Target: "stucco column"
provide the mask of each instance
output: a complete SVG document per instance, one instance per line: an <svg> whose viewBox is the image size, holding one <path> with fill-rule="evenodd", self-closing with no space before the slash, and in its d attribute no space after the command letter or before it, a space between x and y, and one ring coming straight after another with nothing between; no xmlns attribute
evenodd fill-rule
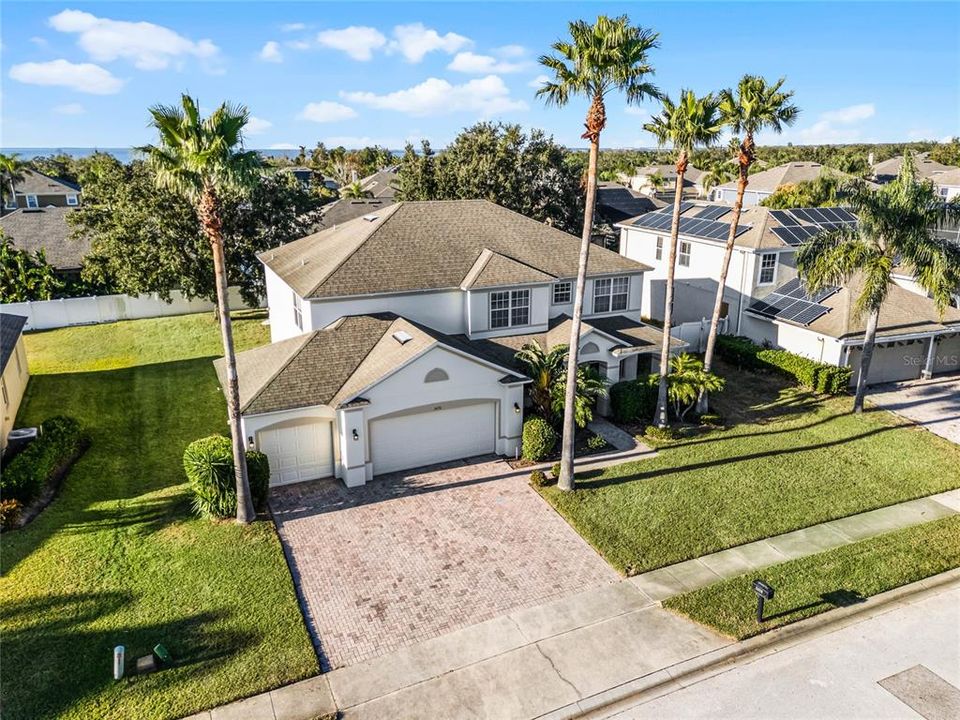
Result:
<svg viewBox="0 0 960 720"><path fill-rule="evenodd" d="M343 408L337 411L338 439L340 446L340 458L339 475L347 487L357 487L365 484L367 477L366 449L367 445L364 407Z"/></svg>
<svg viewBox="0 0 960 720"><path fill-rule="evenodd" d="M928 380L932 378L935 365L936 358L937 336L931 335L929 341L925 365L921 373L921 379Z"/></svg>

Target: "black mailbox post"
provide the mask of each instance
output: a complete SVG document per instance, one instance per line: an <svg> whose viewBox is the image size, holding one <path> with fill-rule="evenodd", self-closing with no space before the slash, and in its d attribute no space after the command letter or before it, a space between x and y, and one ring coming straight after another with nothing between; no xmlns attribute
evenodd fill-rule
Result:
<svg viewBox="0 0 960 720"><path fill-rule="evenodd" d="M764 605L765 600L773 600L775 593L774 588L761 580L755 579L753 582L753 589L758 598L757 611L757 623L763 623Z"/></svg>

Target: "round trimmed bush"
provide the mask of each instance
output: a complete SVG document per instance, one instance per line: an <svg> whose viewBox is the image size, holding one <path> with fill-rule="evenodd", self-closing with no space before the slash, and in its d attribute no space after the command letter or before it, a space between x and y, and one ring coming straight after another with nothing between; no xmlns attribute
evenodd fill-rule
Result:
<svg viewBox="0 0 960 720"><path fill-rule="evenodd" d="M553 464L551 468L551 474L555 480L560 478L561 472L561 463L558 461Z"/></svg>
<svg viewBox="0 0 960 720"><path fill-rule="evenodd" d="M557 442L557 434L546 420L538 416L532 416L524 422L522 437L522 455L525 460L540 461L550 455Z"/></svg>
<svg viewBox="0 0 960 720"><path fill-rule="evenodd" d="M530 484L536 487L545 487L548 482L546 475L540 470L536 470L531 473L530 478Z"/></svg>
<svg viewBox="0 0 960 720"><path fill-rule="evenodd" d="M193 505L196 512L205 517L227 518L235 515L237 506L235 473L230 439L220 435L214 435L191 442L185 450L183 459L184 469L194 493ZM254 507L258 510L264 509L269 485L269 464L266 456L259 452L249 450L246 454L249 481Z"/></svg>

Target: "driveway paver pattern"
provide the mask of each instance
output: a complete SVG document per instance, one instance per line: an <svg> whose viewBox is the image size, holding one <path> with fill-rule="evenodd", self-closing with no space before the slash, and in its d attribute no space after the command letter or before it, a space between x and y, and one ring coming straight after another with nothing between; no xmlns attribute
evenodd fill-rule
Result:
<svg viewBox="0 0 960 720"><path fill-rule="evenodd" d="M353 664L524 607L536 605L595 585L619 581L617 573L527 484L527 472L516 471L497 459L483 458L478 461L453 462L418 471L380 476L363 487L348 489L339 480L329 479L273 489L271 506L310 630L325 670Z"/></svg>
<svg viewBox="0 0 960 720"><path fill-rule="evenodd" d="M945 376L935 376L932 380L880 385L870 389L867 396L870 401L911 421L952 442L960 444L960 375L952 374Z"/></svg>

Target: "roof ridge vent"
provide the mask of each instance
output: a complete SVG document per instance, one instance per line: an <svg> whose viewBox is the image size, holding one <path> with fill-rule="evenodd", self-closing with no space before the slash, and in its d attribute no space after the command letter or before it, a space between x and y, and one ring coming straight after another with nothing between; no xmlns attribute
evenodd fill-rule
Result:
<svg viewBox="0 0 960 720"><path fill-rule="evenodd" d="M399 344L403 345L412 340L413 340L413 336L409 333L403 330L399 330L391 334L392 336Z"/></svg>

